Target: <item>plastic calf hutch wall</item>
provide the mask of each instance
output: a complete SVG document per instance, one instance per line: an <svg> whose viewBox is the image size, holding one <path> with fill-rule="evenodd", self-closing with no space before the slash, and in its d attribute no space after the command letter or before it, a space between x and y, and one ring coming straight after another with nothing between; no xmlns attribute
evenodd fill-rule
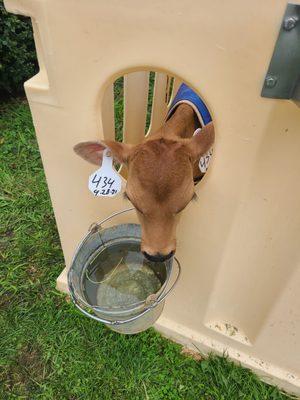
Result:
<svg viewBox="0 0 300 400"><path fill-rule="evenodd" d="M199 202L189 206L182 215L178 233L178 256L183 265L183 276L156 326L158 330L182 343L194 344L202 350L227 351L231 358L239 361L288 391L300 393L300 271L299 267L300 249L300 189L299 182L300 160L300 111L293 102L261 98L260 93L286 6L285 0L250 1L158 0L141 4L138 0L119 1L89 0L5 0L6 8L11 12L30 16L33 22L40 72L25 84L49 187L67 267L77 244L92 222L127 206L121 195L112 200L95 198L87 191L87 178L95 167L83 161L73 153L72 146L79 142L113 136L111 102L101 100L112 98L110 85L116 77L129 71L151 69L167 72L185 80L203 96L214 118L216 133L215 155L211 168L197 188ZM127 99L127 127L133 127L125 141L139 141L141 136L129 111L136 110L138 95L143 102L143 90ZM58 288L66 291L66 269L58 279ZM143 73L135 75L140 84L131 87L143 87Z"/></svg>

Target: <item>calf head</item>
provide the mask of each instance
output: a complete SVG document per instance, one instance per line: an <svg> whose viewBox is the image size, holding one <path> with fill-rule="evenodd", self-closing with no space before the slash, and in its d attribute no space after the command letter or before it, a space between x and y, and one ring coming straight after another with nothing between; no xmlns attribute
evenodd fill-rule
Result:
<svg viewBox="0 0 300 400"><path fill-rule="evenodd" d="M198 163L200 157L211 148L214 140L214 131L212 122L203 128L200 134L196 135L189 139L183 139L176 136L158 136L150 137L140 144L136 146L107 140L101 142L85 142L77 144L74 148L75 152L87 161L100 166L102 161L103 150L109 147L116 162L124 164L128 167L128 176L124 197L129 199L136 209L142 229L142 236L141 249L147 258L153 261L162 261L168 259L176 252L176 229L179 214L195 196L194 189L193 172L195 163Z"/></svg>

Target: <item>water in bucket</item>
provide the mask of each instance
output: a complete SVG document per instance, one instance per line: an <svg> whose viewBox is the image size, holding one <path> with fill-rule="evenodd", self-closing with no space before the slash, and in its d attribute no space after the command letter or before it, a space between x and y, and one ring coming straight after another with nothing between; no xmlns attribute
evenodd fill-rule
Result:
<svg viewBox="0 0 300 400"><path fill-rule="evenodd" d="M158 292L161 288L166 276L164 263L152 263L144 259L139 249L139 244L135 242L130 243L118 243L104 248L91 259L87 263L82 283L85 296L89 303L98 306L108 308L131 307L144 301L150 296Z"/></svg>

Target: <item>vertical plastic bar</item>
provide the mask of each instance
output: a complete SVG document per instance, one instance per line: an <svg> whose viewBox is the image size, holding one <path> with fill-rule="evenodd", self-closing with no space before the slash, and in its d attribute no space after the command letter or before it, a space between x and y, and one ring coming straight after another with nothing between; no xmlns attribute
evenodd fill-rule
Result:
<svg viewBox="0 0 300 400"><path fill-rule="evenodd" d="M171 97L169 103L169 107L177 92L180 86L183 82L183 81L177 78L174 78L173 88Z"/></svg>
<svg viewBox="0 0 300 400"><path fill-rule="evenodd" d="M128 74L124 76L124 118L123 141L134 144L140 143L144 137L146 121L148 97L149 81L149 72L141 71L143 72L136 72Z"/></svg>
<svg viewBox="0 0 300 400"><path fill-rule="evenodd" d="M163 123L166 116L168 103L168 84L170 80L166 74L158 72L156 72L155 75L154 92L153 96L152 111L150 126L147 135L151 134L161 127Z"/></svg>
<svg viewBox="0 0 300 400"><path fill-rule="evenodd" d="M103 132L104 139L115 140L115 132L114 109L114 95L113 84L110 84L105 91L102 103L102 116Z"/></svg>

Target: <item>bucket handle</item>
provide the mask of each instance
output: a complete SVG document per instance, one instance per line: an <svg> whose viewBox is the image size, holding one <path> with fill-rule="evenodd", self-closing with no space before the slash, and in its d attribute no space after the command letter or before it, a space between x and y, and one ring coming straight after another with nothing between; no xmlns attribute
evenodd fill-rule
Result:
<svg viewBox="0 0 300 400"><path fill-rule="evenodd" d="M91 224L88 230L90 232L96 231L100 228L102 227L100 226L114 217L119 215L130 211L135 210L135 207L131 207L120 211L115 212L110 215L102 220L98 222L95 222Z"/></svg>
<svg viewBox="0 0 300 400"><path fill-rule="evenodd" d="M140 314L125 320L121 320L111 321L92 314L86 310L74 296L73 290L70 290L70 295L73 302L76 307L85 315L99 322L101 322L107 325L112 325L116 326L132 322L136 320L144 315L163 301L174 288L177 283L181 273L181 266L179 260L174 256L177 266L177 275L173 283L169 289L156 300L151 304Z"/></svg>

